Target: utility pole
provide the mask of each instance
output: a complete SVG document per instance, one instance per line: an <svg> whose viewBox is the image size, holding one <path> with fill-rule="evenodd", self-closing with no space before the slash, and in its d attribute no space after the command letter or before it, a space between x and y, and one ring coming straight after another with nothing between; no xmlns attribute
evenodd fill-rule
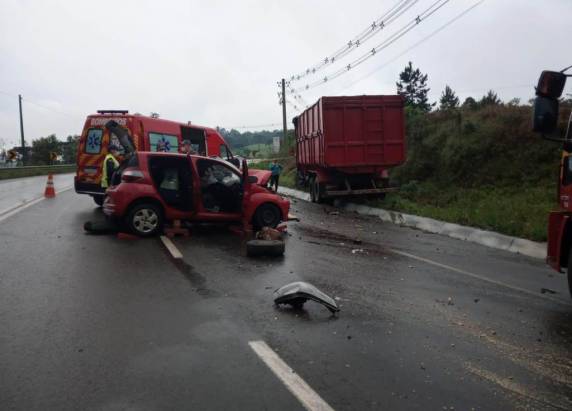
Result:
<svg viewBox="0 0 572 411"><path fill-rule="evenodd" d="M23 124L22 103L22 96L18 94L19 102L19 106L20 126L21 138L22 158L22 163L23 167L25 165L27 160L27 156L25 148L24 131Z"/></svg>
<svg viewBox="0 0 572 411"><path fill-rule="evenodd" d="M286 104L285 83L285 79L282 79L281 83L282 91L282 104L283 126L283 138L282 145L284 146L286 145L287 131L287 123L286 108Z"/></svg>

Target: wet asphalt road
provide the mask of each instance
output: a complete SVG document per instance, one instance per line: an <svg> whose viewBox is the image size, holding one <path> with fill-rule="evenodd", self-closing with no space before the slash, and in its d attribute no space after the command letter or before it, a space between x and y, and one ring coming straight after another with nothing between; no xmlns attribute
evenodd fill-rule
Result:
<svg viewBox="0 0 572 411"><path fill-rule="evenodd" d="M298 201L291 208L303 221L290 224L286 255L279 259L248 259L240 254L240 239L222 228L196 227L190 238L174 240L186 262L174 265L158 239L129 241L110 236L84 235L82 223L103 217L90 198L67 191L53 200L43 201L0 223L0 409L109 409L303 409L300 404L249 347L248 341L263 340L334 409L572 409L572 309L564 278L548 269L541 261L388 224L349 213L329 214L330 208ZM307 280L338 299L342 312L335 318L319 304L308 302L302 312L272 306L272 291L287 282ZM551 289L556 293L541 293L541 288Z"/></svg>
<svg viewBox="0 0 572 411"><path fill-rule="evenodd" d="M39 198L43 195L46 186L47 176L34 176L36 177L21 178L0 180L0 216L14 208ZM61 190L73 186L73 173L65 174L54 174L54 186L56 190Z"/></svg>

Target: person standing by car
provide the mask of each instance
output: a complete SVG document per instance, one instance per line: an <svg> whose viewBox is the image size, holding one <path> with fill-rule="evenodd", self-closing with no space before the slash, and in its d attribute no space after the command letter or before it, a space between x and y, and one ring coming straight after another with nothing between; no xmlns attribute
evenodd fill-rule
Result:
<svg viewBox="0 0 572 411"><path fill-rule="evenodd" d="M114 173L119 167L120 162L116 159L119 155L119 148L113 145L111 145L105 158L102 165L102 170L101 187L105 189L111 185L112 178Z"/></svg>
<svg viewBox="0 0 572 411"><path fill-rule="evenodd" d="M277 192L279 182L279 178L282 170L282 165L278 164L276 160L273 160L269 168L271 172L270 187L271 189L274 184L274 191Z"/></svg>

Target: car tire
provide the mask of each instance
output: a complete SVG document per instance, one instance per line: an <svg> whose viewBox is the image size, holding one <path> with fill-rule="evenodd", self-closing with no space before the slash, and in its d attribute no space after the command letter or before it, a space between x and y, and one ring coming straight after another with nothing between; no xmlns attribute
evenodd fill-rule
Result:
<svg viewBox="0 0 572 411"><path fill-rule="evenodd" d="M282 218L280 209L275 205L271 203L264 203L257 208L254 214L253 219L253 225L256 230L266 227L276 228L281 221Z"/></svg>
<svg viewBox="0 0 572 411"><path fill-rule="evenodd" d="M105 199L105 195L94 195L92 197L95 203L100 207L103 205Z"/></svg>
<svg viewBox="0 0 572 411"><path fill-rule="evenodd" d="M285 251L285 245L284 241L276 240L251 240L246 243L246 248L247 256L251 257L260 256L282 256Z"/></svg>
<svg viewBox="0 0 572 411"><path fill-rule="evenodd" d="M142 203L136 205L130 209L126 216L125 223L128 229L134 234L141 237L150 237L156 235L161 232L163 225L163 214L160 207L151 203Z"/></svg>

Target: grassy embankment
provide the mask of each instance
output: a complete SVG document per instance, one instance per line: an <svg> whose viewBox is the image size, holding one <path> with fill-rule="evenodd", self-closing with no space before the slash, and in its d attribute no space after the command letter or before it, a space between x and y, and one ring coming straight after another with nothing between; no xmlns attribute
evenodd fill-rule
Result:
<svg viewBox="0 0 572 411"><path fill-rule="evenodd" d="M26 177L45 175L50 173L55 174L70 173L75 172L76 168L75 164L71 165L43 166L20 167L8 168L0 168L0 180L7 179Z"/></svg>
<svg viewBox="0 0 572 411"><path fill-rule="evenodd" d="M494 105L477 108L466 108L445 112L422 113L408 110L406 115L408 152L406 164L392 170L390 174L393 185L400 187L400 192L388 194L385 200L366 200L370 205L494 231L538 241L546 241L546 226L548 212L556 206L556 185L560 152L559 145L544 141L537 135L531 132L531 106ZM294 160L281 160L284 167L281 184L293 188L295 180L295 169ZM565 127L567 109L562 109L561 129ZM269 163L260 163L252 166L258 168L267 168Z"/></svg>

